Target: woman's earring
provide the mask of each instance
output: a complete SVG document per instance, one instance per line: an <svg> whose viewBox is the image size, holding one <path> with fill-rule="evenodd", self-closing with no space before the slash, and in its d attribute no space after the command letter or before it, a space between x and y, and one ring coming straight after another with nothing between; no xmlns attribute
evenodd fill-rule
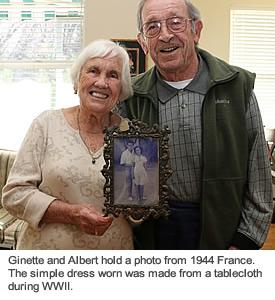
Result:
<svg viewBox="0 0 275 300"><path fill-rule="evenodd" d="M119 111L118 105L116 104L111 110L112 113L118 113Z"/></svg>
<svg viewBox="0 0 275 300"><path fill-rule="evenodd" d="M75 88L74 90L74 94L77 94L77 90Z"/></svg>

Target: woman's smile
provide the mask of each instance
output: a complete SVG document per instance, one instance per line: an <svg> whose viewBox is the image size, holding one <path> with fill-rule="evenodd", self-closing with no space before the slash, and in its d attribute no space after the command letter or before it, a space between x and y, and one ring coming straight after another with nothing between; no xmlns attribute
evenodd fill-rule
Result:
<svg viewBox="0 0 275 300"><path fill-rule="evenodd" d="M93 97L98 99L103 100L107 99L109 96L107 93L103 93L98 91L90 91L89 94Z"/></svg>

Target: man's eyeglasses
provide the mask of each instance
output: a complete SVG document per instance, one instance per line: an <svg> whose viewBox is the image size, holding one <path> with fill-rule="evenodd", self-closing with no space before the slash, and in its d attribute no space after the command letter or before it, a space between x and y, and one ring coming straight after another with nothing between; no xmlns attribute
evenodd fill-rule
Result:
<svg viewBox="0 0 275 300"><path fill-rule="evenodd" d="M187 26L187 21L191 21L193 19L188 18L178 17L173 17L163 20L153 21L145 23L144 24L141 31L144 35L144 36L148 38L152 38L158 36L160 32L163 21L164 22L166 23L166 26L170 32L175 33L181 32L185 31L185 30Z"/></svg>

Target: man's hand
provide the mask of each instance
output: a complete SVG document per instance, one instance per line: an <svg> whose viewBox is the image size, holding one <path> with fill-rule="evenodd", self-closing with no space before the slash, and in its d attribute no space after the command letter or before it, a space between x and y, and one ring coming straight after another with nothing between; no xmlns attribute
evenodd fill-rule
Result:
<svg viewBox="0 0 275 300"><path fill-rule="evenodd" d="M228 250L240 250L240 249L234 246L230 246Z"/></svg>

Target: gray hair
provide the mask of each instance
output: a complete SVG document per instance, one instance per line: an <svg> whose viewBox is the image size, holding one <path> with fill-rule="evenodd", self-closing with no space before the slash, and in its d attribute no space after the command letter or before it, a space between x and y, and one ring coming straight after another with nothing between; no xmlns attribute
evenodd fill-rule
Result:
<svg viewBox="0 0 275 300"><path fill-rule="evenodd" d="M129 60L129 56L126 50L121 46L110 40L99 39L92 42L83 49L78 56L74 62L71 68L71 78L75 89L77 89L78 83L79 78L81 69L86 62L91 59L96 58L107 58L120 57L122 60L122 79L121 77L122 85L122 89L119 101L122 101L133 95L133 91L132 89L130 71Z"/></svg>
<svg viewBox="0 0 275 300"><path fill-rule="evenodd" d="M200 20L201 20L201 17L200 12L197 7L195 7L191 1L187 0L183 0L183 4L184 2L187 7L187 11L190 19L191 17L192 21L192 29L194 33L195 31L195 21ZM145 4L147 0L141 0L138 6L137 17L137 24L139 32L141 32L143 24L142 16L142 12Z"/></svg>

